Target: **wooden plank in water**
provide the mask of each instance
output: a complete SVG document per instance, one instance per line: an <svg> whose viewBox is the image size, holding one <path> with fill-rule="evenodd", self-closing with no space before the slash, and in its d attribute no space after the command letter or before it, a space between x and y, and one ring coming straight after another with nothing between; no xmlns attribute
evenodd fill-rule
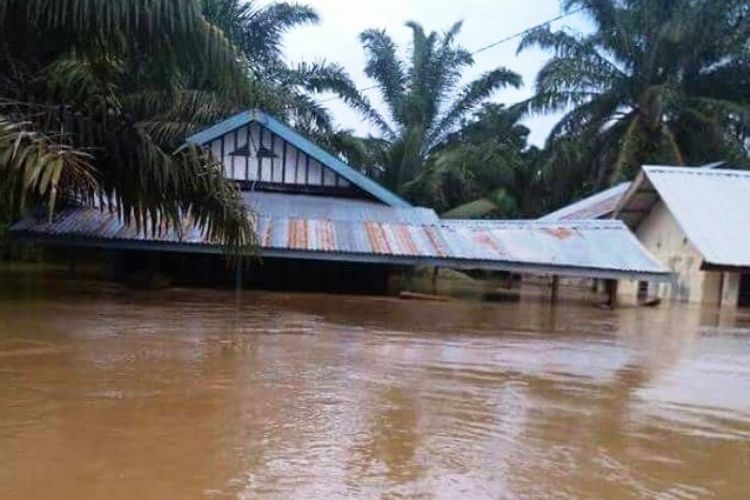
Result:
<svg viewBox="0 0 750 500"><path fill-rule="evenodd" d="M417 292L401 291L399 295L400 298L406 300L415 300L432 301L445 302L453 300L449 297L437 295L418 293Z"/></svg>

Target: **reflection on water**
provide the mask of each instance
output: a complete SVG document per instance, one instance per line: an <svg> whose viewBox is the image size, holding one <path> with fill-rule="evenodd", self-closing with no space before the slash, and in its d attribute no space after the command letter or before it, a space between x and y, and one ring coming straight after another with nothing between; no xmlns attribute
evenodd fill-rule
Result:
<svg viewBox="0 0 750 500"><path fill-rule="evenodd" d="M748 498L750 480L750 316L747 312L722 312L685 307L607 310L537 303L503 304L401 302L395 299L204 290L133 291L99 283L66 283L58 278L0 271L0 498L254 498L259 497L592 498Z"/></svg>

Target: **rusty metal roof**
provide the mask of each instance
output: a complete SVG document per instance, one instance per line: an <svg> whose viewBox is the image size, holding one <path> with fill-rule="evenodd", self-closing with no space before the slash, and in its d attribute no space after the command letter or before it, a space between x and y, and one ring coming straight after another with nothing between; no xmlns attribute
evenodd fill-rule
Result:
<svg viewBox="0 0 750 500"><path fill-rule="evenodd" d="M279 193L256 191L245 191L242 196L250 209L266 217L299 219L300 218L329 220L334 221L365 221L392 222L410 224L437 224L440 220L433 210L419 207L397 208L361 199L328 197L310 195Z"/></svg>
<svg viewBox="0 0 750 500"><path fill-rule="evenodd" d="M546 274L611 278L666 279L667 271L644 250L620 221L558 222L518 221L472 221L440 220L432 210L423 208L394 208L366 201L274 193L245 192L246 201L253 211L261 256L414 265L421 264L460 268L477 268ZM17 235L49 242L82 245L203 252L220 252L221 248L206 241L201 232L186 221L181 240L174 231L153 238L125 225L115 215L95 209L73 209L60 212L53 221L26 219L12 228Z"/></svg>
<svg viewBox="0 0 750 500"><path fill-rule="evenodd" d="M450 251L465 258L492 262L505 261L515 262L518 266L529 265L565 267L581 269L615 270L624 273L658 274L667 272L666 268L652 256L647 251L621 221L609 220L567 221L483 221L469 220L459 221L451 220L442 223L453 246Z"/></svg>
<svg viewBox="0 0 750 500"><path fill-rule="evenodd" d="M619 201L629 188L631 182L625 182L585 198L559 209L544 216L538 220L543 221L581 220L607 218L612 214Z"/></svg>
<svg viewBox="0 0 750 500"><path fill-rule="evenodd" d="M447 256L438 217L433 210L422 208L396 208L362 200L280 193L244 192L245 202L251 210L261 250L319 252L327 254L324 258L328 258L333 254L368 256L374 261L386 260L390 257L443 258ZM188 251L220 251L219 246L212 246L201 231L186 220L182 228L182 237L174 230L155 236L141 233L133 226L126 225L114 214L94 208L67 209L56 215L52 221L27 219L16 224L13 229L14 233L42 236L75 242L86 240L90 242L114 243L118 246L145 247L151 244L177 246Z"/></svg>
<svg viewBox="0 0 750 500"><path fill-rule="evenodd" d="M661 199L690 241L702 255L707 264L731 267L750 267L750 172L730 169L657 166L644 166L638 177L616 210L616 216L634 228L647 216L653 206Z"/></svg>

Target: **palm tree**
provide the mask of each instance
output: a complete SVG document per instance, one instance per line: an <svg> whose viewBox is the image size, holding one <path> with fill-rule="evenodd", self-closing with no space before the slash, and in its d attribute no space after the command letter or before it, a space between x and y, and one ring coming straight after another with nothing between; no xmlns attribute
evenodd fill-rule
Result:
<svg viewBox="0 0 750 500"><path fill-rule="evenodd" d="M278 116L283 117L305 133L329 143L335 143L334 137L341 135L342 131L335 131L329 111L314 99L315 93L332 92L354 107L358 107L361 99L352 80L341 66L324 61L309 63L304 62L291 66L283 58L283 35L293 28L307 24L318 24L319 15L309 6L285 3L273 3L260 7L255 1L235 0L203 0L203 14L209 21L221 29L230 41L245 58L247 73L254 95L260 97L264 108Z"/></svg>
<svg viewBox="0 0 750 500"><path fill-rule="evenodd" d="M152 132L167 104L166 96L187 101L187 95L199 100L201 95L224 96L229 101L250 91L238 53L230 45L221 31L202 16L200 0L113 0L105 2L46 0L0 0L0 67L4 68L0 81L0 198L14 217L29 207L44 202L50 215L59 203L93 204L107 200L125 221L137 224L143 230L155 233L166 228L179 228L180 215L188 213L212 240L238 247L253 243L253 234L237 188L223 178L221 167L204 152L189 147L176 151Z"/></svg>
<svg viewBox="0 0 750 500"><path fill-rule="evenodd" d="M721 157L748 154L742 138L747 136L750 99L750 9L746 0L565 0L566 9L583 9L594 23L595 31L588 35L575 34L565 30L552 31L547 27L539 28L526 35L519 46L519 52L534 45L555 52L537 75L535 96L523 104L529 112L567 112L550 133L547 149L560 145L570 149L570 139L575 139L589 155L587 161L593 186L597 187L631 177L643 162L662 162L676 164L711 161Z"/></svg>
<svg viewBox="0 0 750 500"><path fill-rule="evenodd" d="M283 33L297 25L318 21L316 13L308 7L277 2L261 8L235 0L115 0L92 2L85 0L0 0L0 119L0 206L0 212L15 218L27 207L45 203L50 215L59 203L96 204L106 198L126 222L134 221L144 232L179 228L180 217L187 212L216 240L238 247L253 243L253 233L236 187L223 178L220 166L202 150L181 147L186 136L235 112L252 107L262 107L332 140L342 134L333 132L328 112L314 101L312 93L330 89L345 97L356 94L354 86L340 67L322 63L286 67L281 57Z"/></svg>
<svg viewBox="0 0 750 500"><path fill-rule="evenodd" d="M443 34L432 32L427 35L421 25L411 21L407 25L412 31L411 55L406 61L398 57L396 44L383 30L366 30L359 36L367 55L366 74L375 81L386 106L387 114L383 115L370 106L365 99L355 100L357 107L378 130L379 137L368 140L367 145L371 155L372 170L388 188L398 192L422 172L431 154L435 152L451 133L455 132L461 121L490 97L496 89L509 85L517 87L521 84L520 76L504 68L497 68L464 85L460 84L463 71L474 63L471 54L455 43L462 24L458 22Z"/></svg>
<svg viewBox="0 0 750 500"><path fill-rule="evenodd" d="M487 104L478 111L470 121L462 122L458 131L447 138L444 146L435 152L427 165L414 180L406 184L404 190L411 199L420 204L429 206L452 218L495 217L515 217L528 212L533 199L531 191L535 176L531 166L536 150L527 146L529 129L519 123L520 113L509 110L501 104Z"/></svg>

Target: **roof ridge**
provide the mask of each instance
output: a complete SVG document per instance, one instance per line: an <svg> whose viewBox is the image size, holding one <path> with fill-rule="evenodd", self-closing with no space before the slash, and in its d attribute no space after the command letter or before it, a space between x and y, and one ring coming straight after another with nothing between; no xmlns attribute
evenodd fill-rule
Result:
<svg viewBox="0 0 750 500"><path fill-rule="evenodd" d="M583 219L561 220L518 219L441 219L440 222L447 225L458 225L469 226L473 225L478 227L483 226L503 225L510 226L538 226L576 228L574 227L598 228L611 228L623 225L622 221L615 219Z"/></svg>
<svg viewBox="0 0 750 500"><path fill-rule="evenodd" d="M678 166L644 165L643 170L648 173L651 172L667 173L672 174L684 174L710 176L725 176L746 177L750 176L750 171L746 170L711 168Z"/></svg>

